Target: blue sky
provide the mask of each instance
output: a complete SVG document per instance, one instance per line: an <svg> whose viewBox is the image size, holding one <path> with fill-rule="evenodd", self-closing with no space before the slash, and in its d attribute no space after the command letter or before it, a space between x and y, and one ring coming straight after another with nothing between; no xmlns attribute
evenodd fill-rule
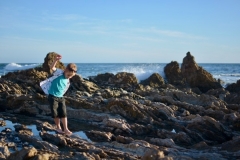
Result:
<svg viewBox="0 0 240 160"><path fill-rule="evenodd" d="M43 0L39 1L23 0L15 0L7 1L1 0L0 5L0 63L7 63L11 62L22 63L42 63L47 53L52 51L60 53L63 57L62 62L91 63L168 63L174 60L181 63L187 52L190 51L198 63L239 63L240 59L240 0L150 0L68 0Z"/></svg>

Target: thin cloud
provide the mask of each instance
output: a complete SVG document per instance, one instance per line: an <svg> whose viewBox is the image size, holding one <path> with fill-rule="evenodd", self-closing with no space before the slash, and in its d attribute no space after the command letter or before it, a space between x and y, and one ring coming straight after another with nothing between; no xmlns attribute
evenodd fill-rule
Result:
<svg viewBox="0 0 240 160"><path fill-rule="evenodd" d="M65 21L73 21L85 19L88 17L77 15L79 14L50 14L46 12L45 11L42 15L42 19L49 20Z"/></svg>
<svg viewBox="0 0 240 160"><path fill-rule="evenodd" d="M139 28L132 30L138 32L150 33L148 34L162 35L170 37L182 38L193 39L208 39L205 37L193 35L186 33L178 31L165 30L157 29L153 27L152 27L147 29Z"/></svg>
<svg viewBox="0 0 240 160"><path fill-rule="evenodd" d="M154 38L145 36L131 35L120 35L119 37L126 39L135 40L147 41L152 42L163 42L166 41L158 38Z"/></svg>
<svg viewBox="0 0 240 160"><path fill-rule="evenodd" d="M126 23L132 23L133 20L131 19L121 19L123 20L119 20L119 22Z"/></svg>

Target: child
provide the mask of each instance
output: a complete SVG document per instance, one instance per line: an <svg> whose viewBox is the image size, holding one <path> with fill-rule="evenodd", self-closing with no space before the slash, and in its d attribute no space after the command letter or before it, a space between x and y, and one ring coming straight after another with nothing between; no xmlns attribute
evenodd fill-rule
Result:
<svg viewBox="0 0 240 160"><path fill-rule="evenodd" d="M69 87L70 83L69 79L73 77L76 73L77 71L77 67L76 65L72 63L68 64L65 70L58 69L55 67L58 61L62 58L61 55L57 55L50 68L54 71L53 76L48 79L44 81L40 82L40 85L43 90L48 96L48 100L50 104L51 112L51 114L54 119L54 121L56 125L56 131L59 133L63 133L69 135L73 133L68 129L67 122L67 114L66 109L65 100L63 96ZM64 131L62 129L60 123L60 118L62 122Z"/></svg>

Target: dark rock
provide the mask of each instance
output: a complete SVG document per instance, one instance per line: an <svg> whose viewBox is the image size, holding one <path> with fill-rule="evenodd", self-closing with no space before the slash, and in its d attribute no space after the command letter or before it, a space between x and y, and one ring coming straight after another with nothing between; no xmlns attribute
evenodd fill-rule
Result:
<svg viewBox="0 0 240 160"><path fill-rule="evenodd" d="M227 104L226 108L227 107L229 109L236 111L240 111L240 105L238 104Z"/></svg>
<svg viewBox="0 0 240 160"><path fill-rule="evenodd" d="M232 140L224 143L221 145L221 149L224 150L226 150L230 152L235 152L240 151L240 136L236 137Z"/></svg>
<svg viewBox="0 0 240 160"><path fill-rule="evenodd" d="M108 132L94 131L93 130L91 131L86 132L86 134L88 137L89 138L93 141L98 142L108 142L112 140L112 135L113 137L112 133Z"/></svg>
<svg viewBox="0 0 240 160"><path fill-rule="evenodd" d="M238 118L234 120L232 126L233 124L233 129L237 131L240 131L240 117L238 117Z"/></svg>
<svg viewBox="0 0 240 160"><path fill-rule="evenodd" d="M227 95L226 94L225 101L229 104L238 104L239 106L240 102L240 94L238 93L233 92L231 93Z"/></svg>
<svg viewBox="0 0 240 160"><path fill-rule="evenodd" d="M136 85L138 84L138 82L136 77L133 73L121 72L119 73L118 73L113 77L109 78L109 83L115 85L113 86L119 87L125 89L130 89L128 88Z"/></svg>
<svg viewBox="0 0 240 160"><path fill-rule="evenodd" d="M71 87L70 89L77 91L86 91L90 93L92 93L99 89L99 87L94 83L83 79L80 75L76 74L75 76L71 78Z"/></svg>
<svg viewBox="0 0 240 160"><path fill-rule="evenodd" d="M93 78L95 82L96 81L97 84L104 84L108 83L109 79L115 76L113 75L115 74L109 73L105 73L103 74L99 74L95 77Z"/></svg>
<svg viewBox="0 0 240 160"><path fill-rule="evenodd" d="M26 84L32 86L33 86L41 81L46 79L48 75L48 73L44 71L43 71L41 67L35 67L37 68L33 68L25 70L21 70L13 72L10 72L3 76L1 78L13 81L13 82L17 82L22 85L22 84Z"/></svg>
<svg viewBox="0 0 240 160"><path fill-rule="evenodd" d="M163 85L164 83L165 85L164 79L157 73L153 73L150 77L145 80L141 81L141 84L146 85L148 85L152 87L159 87Z"/></svg>
<svg viewBox="0 0 240 160"><path fill-rule="evenodd" d="M133 103L133 102L129 100L113 99L111 100L110 100L106 107L111 113L118 114L131 120L136 120L143 121L145 117L145 115L138 109L137 105Z"/></svg>
<svg viewBox="0 0 240 160"><path fill-rule="evenodd" d="M212 75L201 67L196 63L194 57L190 54L192 53L188 52L186 57L183 60L183 62L181 66L181 71L183 76L186 80L186 81L190 86L191 87L198 87L202 92L206 92L211 89L215 89L222 88L221 84L214 79Z"/></svg>
<svg viewBox="0 0 240 160"><path fill-rule="evenodd" d="M200 142L192 146L192 148L199 150L203 150L211 148L206 144L207 143L203 141L201 142Z"/></svg>
<svg viewBox="0 0 240 160"><path fill-rule="evenodd" d="M211 89L205 93L207 94L215 96L217 98L221 98L219 99L225 100L226 96L230 94L228 91L223 88L218 88L220 89Z"/></svg>
<svg viewBox="0 0 240 160"><path fill-rule="evenodd" d="M239 80L235 83L233 83L227 86L226 89L227 90L230 92L232 92L239 93L240 91L240 80Z"/></svg>
<svg viewBox="0 0 240 160"><path fill-rule="evenodd" d="M151 138L150 141L152 143L160 146L173 147L175 146L175 144L173 140L171 139L165 139L155 138Z"/></svg>
<svg viewBox="0 0 240 160"><path fill-rule="evenodd" d="M206 141L210 142L213 144L220 144L226 141L226 140L230 140L231 136L230 138L231 135L227 134L228 133L226 129L222 127L221 123L218 122L214 119L210 117L206 116L204 116L197 120L187 126L187 130L188 129L195 132L199 135Z"/></svg>
<svg viewBox="0 0 240 160"><path fill-rule="evenodd" d="M172 63L167 64L164 68L164 72L167 79L168 83L175 85L180 85L180 86L185 84L185 81L182 75L181 69L180 68L178 62L174 61L170 62Z"/></svg>
<svg viewBox="0 0 240 160"><path fill-rule="evenodd" d="M130 137L124 137L119 135L119 136L116 137L116 141L120 143L127 144L132 143L130 142L134 141L134 139Z"/></svg>
<svg viewBox="0 0 240 160"><path fill-rule="evenodd" d="M40 132L40 135L42 139L47 141L57 146L66 146L67 144L66 139L63 139L65 138L61 136L56 134L52 135L54 134L50 134L46 132Z"/></svg>
<svg viewBox="0 0 240 160"><path fill-rule="evenodd" d="M15 131L18 132L21 130L30 130L24 125L14 125Z"/></svg>

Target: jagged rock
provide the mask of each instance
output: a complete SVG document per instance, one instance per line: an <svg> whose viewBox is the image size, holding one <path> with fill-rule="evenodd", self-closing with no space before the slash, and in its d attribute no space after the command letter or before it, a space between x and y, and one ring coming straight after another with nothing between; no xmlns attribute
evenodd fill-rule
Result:
<svg viewBox="0 0 240 160"><path fill-rule="evenodd" d="M49 52L44 59L44 62L42 66L43 67L43 71L44 71L50 74L51 73L53 72L50 70L50 67L58 53L53 52ZM64 64L62 62L58 61L56 65L56 68L59 68L64 70L65 68Z"/></svg>
<svg viewBox="0 0 240 160"><path fill-rule="evenodd" d="M43 72L41 67L37 67L35 68L31 68L31 69L15 71L16 72L10 72L3 76L1 78L9 80L20 83L21 84L26 84L31 86L35 86L36 83L38 83L43 80L47 78L48 74L48 73L44 71Z"/></svg>
<svg viewBox="0 0 240 160"><path fill-rule="evenodd" d="M226 94L225 101L229 104L238 104L239 106L240 102L240 94L233 92L231 93L227 95Z"/></svg>
<svg viewBox="0 0 240 160"><path fill-rule="evenodd" d="M116 137L116 141L120 143L127 144L128 144L134 141L134 139L130 137L127 137L121 136L120 135Z"/></svg>
<svg viewBox="0 0 240 160"><path fill-rule="evenodd" d="M138 108L136 104L135 104L130 100L115 99L111 99L107 105L106 108L112 113L118 114L131 120L137 120L143 121L145 117L145 116Z"/></svg>
<svg viewBox="0 0 240 160"><path fill-rule="evenodd" d="M56 134L52 135L54 134L50 134L46 132L40 132L40 136L41 136L43 140L46 140L53 144L57 146L66 146L67 144L66 139L60 135Z"/></svg>
<svg viewBox="0 0 240 160"><path fill-rule="evenodd" d="M192 146L194 149L200 150L209 149L210 147L206 144L207 143L203 141L201 142L200 142Z"/></svg>
<svg viewBox="0 0 240 160"><path fill-rule="evenodd" d="M189 51L186 56L183 60L183 62L181 66L181 71L182 75L186 80L187 83L192 87L198 87L202 92L206 92L211 89L215 89L222 88L221 84L214 79L212 75L201 67L196 63L194 58Z"/></svg>
<svg viewBox="0 0 240 160"><path fill-rule="evenodd" d="M208 106L214 108L214 107L221 108L225 109L226 108L226 104L225 102L221 100L216 98L217 97L206 95L208 94L203 94L199 95L192 93L193 94L189 94L180 90L167 90L163 92L165 96L169 96L175 100L177 100L183 102L184 102L195 105L204 106L202 107Z"/></svg>
<svg viewBox="0 0 240 160"><path fill-rule="evenodd" d="M182 75L181 69L180 68L178 62L174 61L170 62L172 63L167 64L164 68L164 72L167 79L168 83L175 85L184 85L185 83L185 81Z"/></svg>
<svg viewBox="0 0 240 160"><path fill-rule="evenodd" d="M99 88L95 83L82 79L80 75L76 74L75 76L71 78L71 86L74 90L81 91L86 91L90 93L92 93L99 89Z"/></svg>
<svg viewBox="0 0 240 160"><path fill-rule="evenodd" d="M226 98L230 93L226 90L224 88L221 88L217 89L211 89L205 93L211 95L212 95L222 100L225 100Z"/></svg>
<svg viewBox="0 0 240 160"><path fill-rule="evenodd" d="M25 126L27 125L14 125L15 131L18 132L21 130L30 130Z"/></svg>
<svg viewBox="0 0 240 160"><path fill-rule="evenodd" d="M74 154L74 158L76 159L83 160L99 160L97 159L93 156L85 152L77 152Z"/></svg>
<svg viewBox="0 0 240 160"><path fill-rule="evenodd" d="M109 83L114 85L115 86L125 89L129 89L129 87L139 84L138 83L136 76L133 73L121 72L119 73L118 73L113 77L109 78Z"/></svg>
<svg viewBox="0 0 240 160"><path fill-rule="evenodd" d="M235 83L233 83L227 86L226 89L227 90L231 92L234 92L239 93L240 91L240 80L239 80Z"/></svg>
<svg viewBox="0 0 240 160"><path fill-rule="evenodd" d="M128 127L131 127L127 124L126 123L124 120L112 119L104 119L103 122L104 125L109 127L113 127L119 129L120 129L127 132L132 132L130 128Z"/></svg>
<svg viewBox="0 0 240 160"><path fill-rule="evenodd" d="M157 73L153 73L150 77L145 80L141 81L141 84L146 85L148 85L152 87L159 87L163 85L164 83L165 85L164 79Z"/></svg>
<svg viewBox="0 0 240 160"><path fill-rule="evenodd" d="M220 144L231 138L231 134L227 132L227 130L218 122L214 119L210 117L206 116L198 118L195 118L191 124L188 124L187 129L191 130L195 132L203 138L198 140L202 141L204 140L210 143L215 144L219 143Z"/></svg>
<svg viewBox="0 0 240 160"><path fill-rule="evenodd" d="M8 160L24 159L28 159L33 158L36 154L37 156L37 150L33 147L31 148L24 148L21 150L11 154L8 158Z"/></svg>
<svg viewBox="0 0 240 160"><path fill-rule="evenodd" d="M173 140L171 139L165 139L155 138L151 138L150 141L151 143L161 146L171 147L175 146L175 144Z"/></svg>
<svg viewBox="0 0 240 160"><path fill-rule="evenodd" d="M11 154L8 158L8 160L17 160L15 159L24 160L45 160L54 159L58 159L58 154L53 152L51 152L47 150L39 150L39 151L35 148L34 147L28 148L26 147L22 149L21 150Z"/></svg>
<svg viewBox="0 0 240 160"><path fill-rule="evenodd" d="M107 84L110 78L114 77L114 74L110 73L106 73L102 74L99 74L95 77L91 79L96 82L96 83L101 85L106 84Z"/></svg>
<svg viewBox="0 0 240 160"><path fill-rule="evenodd" d="M240 105L238 104L227 104L227 108L235 111L239 111L240 109Z"/></svg>
<svg viewBox="0 0 240 160"><path fill-rule="evenodd" d="M109 132L93 131L94 130L86 132L86 134L92 141L99 142L108 142L112 140L113 134Z"/></svg>
<svg viewBox="0 0 240 160"><path fill-rule="evenodd" d="M232 126L233 124L233 129L237 131L240 131L240 117L238 117L235 121L234 119Z"/></svg>
<svg viewBox="0 0 240 160"><path fill-rule="evenodd" d="M240 144L239 146L240 142L240 136L239 136L237 137L236 137L232 140L229 141L222 144L221 147L222 150L226 150L231 152L235 152L240 151Z"/></svg>

